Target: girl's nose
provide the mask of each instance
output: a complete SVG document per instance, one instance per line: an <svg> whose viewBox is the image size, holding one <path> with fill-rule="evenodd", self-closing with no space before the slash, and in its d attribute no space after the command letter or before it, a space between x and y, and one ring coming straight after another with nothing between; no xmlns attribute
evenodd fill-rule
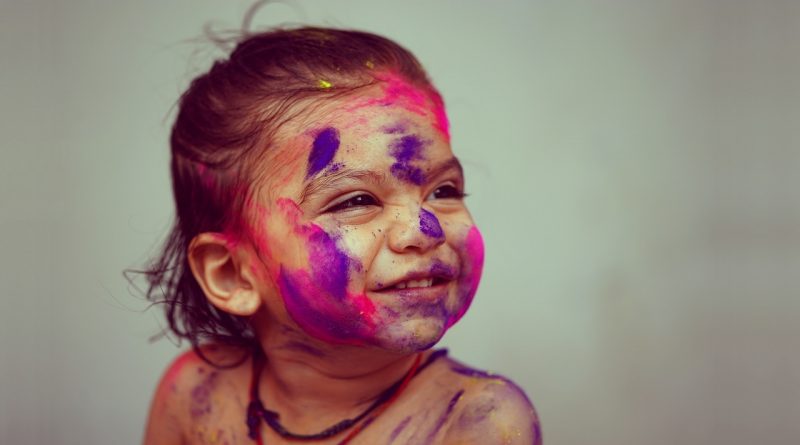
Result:
<svg viewBox="0 0 800 445"><path fill-rule="evenodd" d="M435 214L418 206L410 208L405 211L399 210L395 214L395 219L389 232L388 242L391 249L399 253L403 253L412 250L424 252L436 247L445 241L445 235L438 219Z"/></svg>

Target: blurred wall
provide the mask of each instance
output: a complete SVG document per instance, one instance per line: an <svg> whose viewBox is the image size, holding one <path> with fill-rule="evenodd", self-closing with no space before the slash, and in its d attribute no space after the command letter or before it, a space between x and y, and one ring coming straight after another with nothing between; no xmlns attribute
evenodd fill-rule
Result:
<svg viewBox="0 0 800 445"><path fill-rule="evenodd" d="M800 442L800 299L800 143L800 3L787 1L436 1L301 0L269 6L255 17L256 27L298 22L367 29L395 38L418 55L444 94L451 117L454 149L466 165L470 208L487 242L487 264L480 293L470 312L443 341L460 360L510 376L526 390L539 411L547 444L787 444ZM220 55L210 44L194 41L208 22L220 28L236 28L250 1L2 1L0 8L0 147L0 293L0 443L63 444L139 443L153 387L177 348L167 341L147 343L163 323L158 309L148 311L120 274L123 269L141 265L155 250L171 219L167 147L172 105L192 77Z"/></svg>

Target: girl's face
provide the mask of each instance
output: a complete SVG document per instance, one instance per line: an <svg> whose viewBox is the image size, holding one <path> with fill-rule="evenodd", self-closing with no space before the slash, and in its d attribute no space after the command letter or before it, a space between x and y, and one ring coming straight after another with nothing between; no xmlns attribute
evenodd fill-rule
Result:
<svg viewBox="0 0 800 445"><path fill-rule="evenodd" d="M310 336L334 344L370 345L401 352L421 350L433 345L466 311L479 285L484 255L482 239L463 201L464 179L461 167L450 148L445 115L417 90L398 80L390 80L366 95L340 100L333 106L311 112L303 124L289 124L282 129L283 143L269 154L271 166L250 211L251 232L264 267L258 272L263 285L260 291L271 313L279 319L287 315Z"/></svg>

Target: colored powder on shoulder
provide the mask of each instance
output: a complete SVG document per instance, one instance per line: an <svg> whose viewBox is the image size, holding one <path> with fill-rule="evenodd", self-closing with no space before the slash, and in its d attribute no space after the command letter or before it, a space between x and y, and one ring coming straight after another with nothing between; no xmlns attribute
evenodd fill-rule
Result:
<svg viewBox="0 0 800 445"><path fill-rule="evenodd" d="M388 444L392 444L394 441L406 427L411 420L411 416L407 416L395 427L390 435Z"/></svg>
<svg viewBox="0 0 800 445"><path fill-rule="evenodd" d="M444 411L440 416L437 421L434 428L432 429L427 438L426 443L431 443L437 434L441 429L444 425L452 413L454 408L461 398L465 391L463 389L459 391L452 397Z"/></svg>
<svg viewBox="0 0 800 445"><path fill-rule="evenodd" d="M335 156L340 144L339 134L338 130L332 127L328 127L320 131L315 138L313 144L311 152L308 159L308 169L306 177L309 178L322 170L331 163Z"/></svg>

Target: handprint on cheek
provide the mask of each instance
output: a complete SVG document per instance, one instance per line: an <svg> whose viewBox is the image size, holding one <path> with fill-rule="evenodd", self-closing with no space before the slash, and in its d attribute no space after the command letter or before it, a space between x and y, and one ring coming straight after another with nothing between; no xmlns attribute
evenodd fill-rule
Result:
<svg viewBox="0 0 800 445"><path fill-rule="evenodd" d="M298 268L290 268L281 264L278 277L278 285L288 313L297 324L313 337L332 343L363 344L375 333L375 306L365 294L355 294L347 290L351 272L360 270L360 263L351 257L337 244L338 236L331 234L314 224L302 224L299 220L300 210L294 202L284 199L278 201L282 211L293 226L293 232L307 251L307 266Z"/></svg>

